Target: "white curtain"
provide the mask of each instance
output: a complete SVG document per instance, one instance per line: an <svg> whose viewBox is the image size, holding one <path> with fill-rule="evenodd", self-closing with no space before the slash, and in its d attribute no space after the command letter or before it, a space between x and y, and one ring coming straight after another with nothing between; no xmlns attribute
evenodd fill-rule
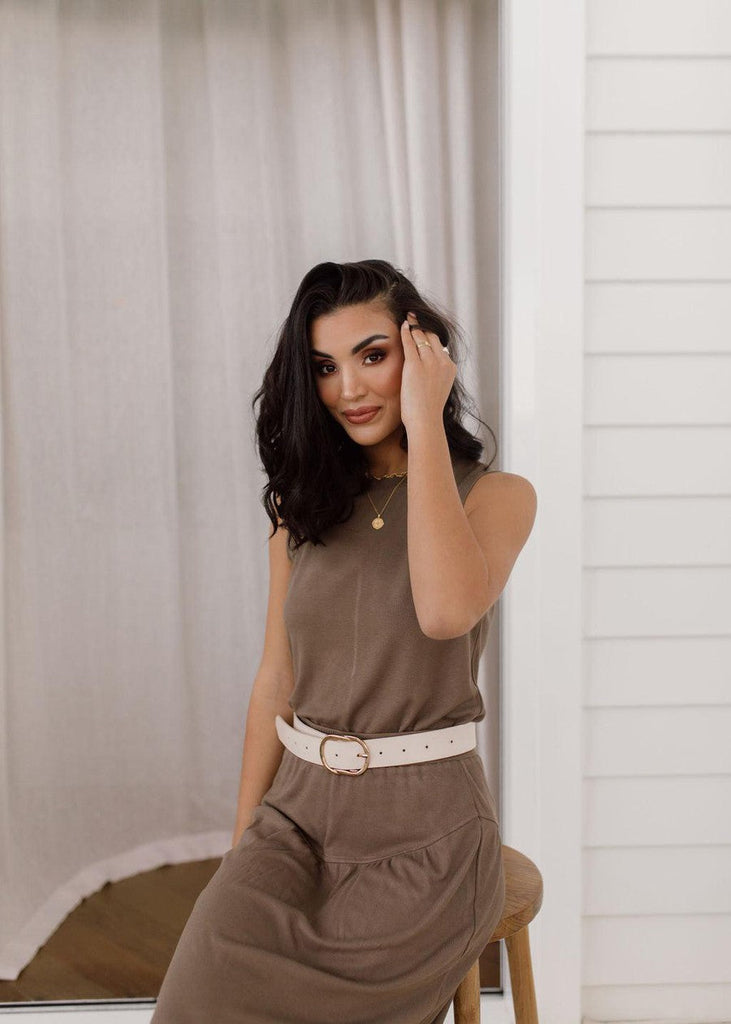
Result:
<svg viewBox="0 0 731 1024"><path fill-rule="evenodd" d="M279 327L303 273L320 260L390 259L457 314L473 344L463 379L495 430L497 272L493 264L497 226L488 196L495 191L494 67L485 62L494 45L495 6L475 0L0 0L0 414L2 473L0 656L0 979L13 979L75 905L105 883L168 863L219 856L231 845L247 701L261 654L266 611L268 520L258 498L265 481L255 451L251 405Z"/></svg>

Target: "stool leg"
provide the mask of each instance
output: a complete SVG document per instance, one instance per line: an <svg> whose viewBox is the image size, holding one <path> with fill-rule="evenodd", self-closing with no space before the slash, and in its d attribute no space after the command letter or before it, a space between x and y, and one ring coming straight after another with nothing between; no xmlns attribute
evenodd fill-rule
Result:
<svg viewBox="0 0 731 1024"><path fill-rule="evenodd" d="M538 1018L529 942L528 925L521 929L505 939L508 955L511 984L513 996L513 1007L516 1024L538 1024Z"/></svg>
<svg viewBox="0 0 731 1024"><path fill-rule="evenodd" d="M479 973L479 959L473 964L458 986L454 998L454 1018L455 1024L480 1024L480 996Z"/></svg>

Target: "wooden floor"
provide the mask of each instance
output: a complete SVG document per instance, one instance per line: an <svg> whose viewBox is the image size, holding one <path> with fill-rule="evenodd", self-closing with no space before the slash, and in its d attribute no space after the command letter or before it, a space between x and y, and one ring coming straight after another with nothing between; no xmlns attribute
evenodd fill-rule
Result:
<svg viewBox="0 0 731 1024"><path fill-rule="evenodd" d="M14 981L0 981L0 1004L35 1001L131 998L156 998L164 975L195 900L220 864L220 857L209 860L166 866L106 885L96 893L81 902L61 924Z"/></svg>

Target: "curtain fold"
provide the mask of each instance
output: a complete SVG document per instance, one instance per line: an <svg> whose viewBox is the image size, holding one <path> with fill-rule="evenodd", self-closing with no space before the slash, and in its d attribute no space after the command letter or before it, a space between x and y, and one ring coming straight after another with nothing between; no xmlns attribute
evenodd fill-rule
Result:
<svg viewBox="0 0 731 1024"><path fill-rule="evenodd" d="M221 856L231 844L247 703L261 655L266 613L268 520L259 501L265 481L255 449L251 400L273 349L274 337L304 272L320 260L390 259L457 315L474 347L464 381L496 433L497 309L479 298L495 290L495 226L483 218L485 189L496 189L494 100L485 53L494 41L495 6L479 0L64 0L0 0L0 417L2 473L0 656L0 979L14 979L76 903L106 883L167 863Z"/></svg>

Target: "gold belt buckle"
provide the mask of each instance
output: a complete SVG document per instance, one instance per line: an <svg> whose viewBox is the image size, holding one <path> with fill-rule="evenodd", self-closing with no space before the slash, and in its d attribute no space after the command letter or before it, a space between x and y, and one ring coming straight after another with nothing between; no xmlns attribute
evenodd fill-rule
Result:
<svg viewBox="0 0 731 1024"><path fill-rule="evenodd" d="M342 774L359 775L365 772L369 765L370 753L369 749L364 740L356 736L348 735L328 734L321 739L319 751L322 764L330 771L335 774ZM333 767L328 764L324 755L324 744L329 739L344 741L354 740L363 746L364 753L359 752L356 756L364 758L364 762L361 767L352 769L350 768L342 769Z"/></svg>

